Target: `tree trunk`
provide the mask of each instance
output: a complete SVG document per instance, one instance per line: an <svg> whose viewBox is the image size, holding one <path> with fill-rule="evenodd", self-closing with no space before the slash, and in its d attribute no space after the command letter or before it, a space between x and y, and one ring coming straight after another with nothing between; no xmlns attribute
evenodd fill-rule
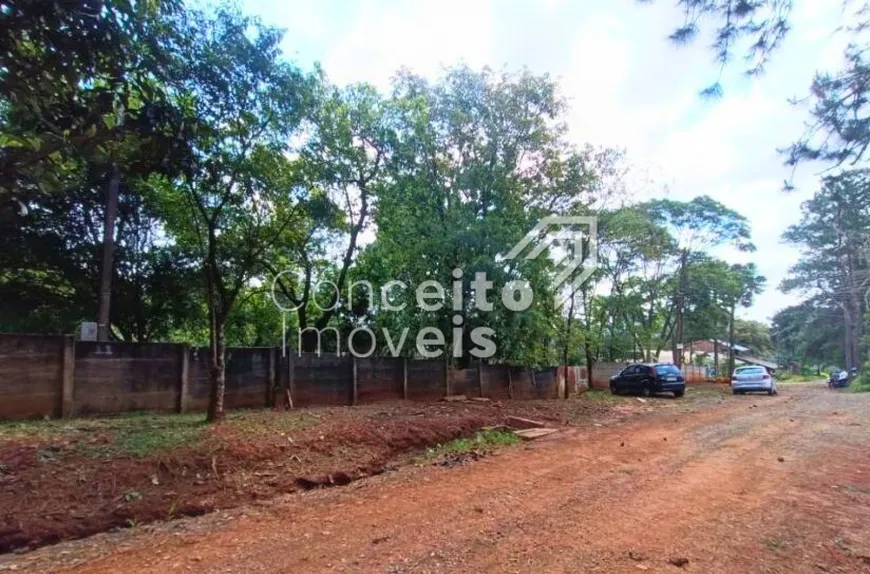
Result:
<svg viewBox="0 0 870 574"><path fill-rule="evenodd" d="M106 203L103 238L103 250L97 328L97 340L102 341L108 341L110 329L110 311L113 269L114 241L114 234L117 209L119 180L119 171L117 165L113 163L111 167L106 195Z"/></svg>
<svg viewBox="0 0 870 574"><path fill-rule="evenodd" d="M564 343L563 348L563 364L566 368L566 380L567 378L568 354L570 342L571 330L573 320L575 303L574 298L574 293L572 293L568 312Z"/></svg>
<svg viewBox="0 0 870 574"><path fill-rule="evenodd" d="M587 373L588 388L590 391L593 387L593 376L594 360L591 351L587 345L585 348L585 353Z"/></svg>
<svg viewBox="0 0 870 574"><path fill-rule="evenodd" d="M729 377L734 370L735 366L734 337L734 324L735 320L736 306L732 304L730 311L728 341L729 347L728 375Z"/></svg>
<svg viewBox="0 0 870 574"><path fill-rule="evenodd" d="M719 355L719 349L718 338L714 338L713 341L714 366L717 378L721 376L719 370L720 366ZM714 333L717 332L718 329L714 329Z"/></svg>
<svg viewBox="0 0 870 574"><path fill-rule="evenodd" d="M206 422L217 422L223 420L225 415L224 406L225 384L225 356L226 352L225 329L224 321L216 318L212 321L210 364L210 381L211 387Z"/></svg>
<svg viewBox="0 0 870 574"><path fill-rule="evenodd" d="M850 321L847 325L847 348L850 358L847 362L847 369L857 368L861 368L861 344L863 325L862 303L860 295L857 288L851 294L848 302L849 308Z"/></svg>

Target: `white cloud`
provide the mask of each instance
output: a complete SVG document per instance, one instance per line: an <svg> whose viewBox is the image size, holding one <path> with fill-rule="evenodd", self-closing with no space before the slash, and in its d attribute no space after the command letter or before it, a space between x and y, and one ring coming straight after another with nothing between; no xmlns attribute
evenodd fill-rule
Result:
<svg viewBox="0 0 870 574"><path fill-rule="evenodd" d="M397 70L404 66L427 76L436 76L442 67L461 61L477 68L489 62L491 57L493 15L491 2L487 0L470 2L458 0L444 0L440 2L405 2L388 5L376 2L365 2L361 4L358 17L348 32L334 41L324 60L326 71L333 80L343 84L358 81L369 81L385 91L388 87L390 79Z"/></svg>

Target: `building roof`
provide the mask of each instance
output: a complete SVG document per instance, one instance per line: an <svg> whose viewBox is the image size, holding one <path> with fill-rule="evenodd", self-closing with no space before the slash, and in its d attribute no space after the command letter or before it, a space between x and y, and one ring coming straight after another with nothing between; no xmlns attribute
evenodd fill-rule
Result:
<svg viewBox="0 0 870 574"><path fill-rule="evenodd" d="M749 356L740 356L736 359L742 362L755 365L762 366L768 369L776 369L779 367L776 363L764 360Z"/></svg>
<svg viewBox="0 0 870 574"><path fill-rule="evenodd" d="M697 345L698 343L705 342L712 345L717 342L720 347L729 348L729 345L727 341L720 340L714 339L705 339L703 340L698 340L694 341L689 345ZM750 350L750 348L736 343L733 347L734 351L738 353L745 352Z"/></svg>

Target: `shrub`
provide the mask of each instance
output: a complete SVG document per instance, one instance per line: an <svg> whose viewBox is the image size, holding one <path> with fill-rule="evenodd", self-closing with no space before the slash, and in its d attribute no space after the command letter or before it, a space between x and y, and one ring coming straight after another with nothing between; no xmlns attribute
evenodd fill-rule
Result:
<svg viewBox="0 0 870 574"><path fill-rule="evenodd" d="M851 383L852 384L848 387L848 391L857 393L862 392L870 392L870 369L865 368L864 373Z"/></svg>

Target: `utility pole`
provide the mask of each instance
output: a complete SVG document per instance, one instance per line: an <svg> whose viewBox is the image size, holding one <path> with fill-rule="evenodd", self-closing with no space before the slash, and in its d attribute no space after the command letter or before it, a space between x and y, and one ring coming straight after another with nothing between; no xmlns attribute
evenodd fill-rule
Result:
<svg viewBox="0 0 870 574"><path fill-rule="evenodd" d="M117 164L112 163L110 170L109 180L106 195L106 205L104 222L103 245L103 254L101 272L97 334L97 341L109 341L110 314L114 245L114 234L118 200L119 172Z"/></svg>

